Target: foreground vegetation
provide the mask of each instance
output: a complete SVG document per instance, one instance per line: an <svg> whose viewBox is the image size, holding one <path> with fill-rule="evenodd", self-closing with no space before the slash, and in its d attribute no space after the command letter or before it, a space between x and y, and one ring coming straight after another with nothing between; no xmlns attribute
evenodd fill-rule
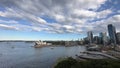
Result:
<svg viewBox="0 0 120 68"><path fill-rule="evenodd" d="M57 65L53 68L120 68L120 61L118 60L102 59L103 60L90 60L82 61L78 61L72 58L69 58L65 59L57 63Z"/></svg>

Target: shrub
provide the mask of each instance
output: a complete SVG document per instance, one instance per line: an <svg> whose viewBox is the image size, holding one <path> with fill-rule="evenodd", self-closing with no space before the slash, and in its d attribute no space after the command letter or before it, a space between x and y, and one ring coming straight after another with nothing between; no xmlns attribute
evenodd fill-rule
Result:
<svg viewBox="0 0 120 68"><path fill-rule="evenodd" d="M78 61L70 57L68 58L63 60L57 63L57 65L53 68L120 68L120 61L118 60L102 59L103 60L90 60L82 61Z"/></svg>

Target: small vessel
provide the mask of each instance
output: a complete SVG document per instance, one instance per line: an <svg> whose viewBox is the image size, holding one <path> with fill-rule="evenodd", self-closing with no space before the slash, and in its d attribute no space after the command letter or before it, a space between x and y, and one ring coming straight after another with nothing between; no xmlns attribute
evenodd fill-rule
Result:
<svg viewBox="0 0 120 68"><path fill-rule="evenodd" d="M15 47L14 46L10 47L14 49Z"/></svg>
<svg viewBox="0 0 120 68"><path fill-rule="evenodd" d="M51 47L51 49L54 49L54 47Z"/></svg>

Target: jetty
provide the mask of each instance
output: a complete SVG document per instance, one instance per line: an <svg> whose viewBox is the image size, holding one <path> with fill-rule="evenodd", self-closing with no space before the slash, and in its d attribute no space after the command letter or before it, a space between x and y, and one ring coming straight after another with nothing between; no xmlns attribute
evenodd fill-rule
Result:
<svg viewBox="0 0 120 68"><path fill-rule="evenodd" d="M85 52L81 52L81 55L78 55L76 56L82 59L108 59L106 58L115 59L119 59L115 57L101 52L95 52L91 51L87 51Z"/></svg>

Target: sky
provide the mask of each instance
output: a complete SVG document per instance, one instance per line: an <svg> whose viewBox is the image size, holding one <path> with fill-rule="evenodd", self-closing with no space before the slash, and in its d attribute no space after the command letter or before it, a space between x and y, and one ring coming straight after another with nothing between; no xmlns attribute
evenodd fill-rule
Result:
<svg viewBox="0 0 120 68"><path fill-rule="evenodd" d="M83 38L87 36L86 32L91 31L96 35L99 34L101 32L108 32L107 30L107 26L108 24L112 24L116 27L116 31L119 32L120 32L120 0L0 0L0 40L75 40Z"/></svg>

